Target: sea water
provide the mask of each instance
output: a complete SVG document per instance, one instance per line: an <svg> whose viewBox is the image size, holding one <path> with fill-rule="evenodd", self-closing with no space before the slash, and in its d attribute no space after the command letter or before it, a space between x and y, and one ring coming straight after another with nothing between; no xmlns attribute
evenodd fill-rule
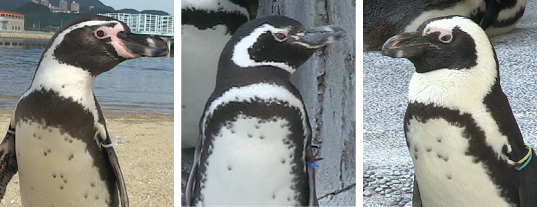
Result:
<svg viewBox="0 0 537 207"><path fill-rule="evenodd" d="M98 76L94 84L94 92L103 111L108 112L150 113L173 114L173 57L160 57L156 58L140 58L131 60L127 60L117 66L113 69ZM19 98L29 87L41 55L44 49L12 49L0 48L0 109L14 109Z"/></svg>

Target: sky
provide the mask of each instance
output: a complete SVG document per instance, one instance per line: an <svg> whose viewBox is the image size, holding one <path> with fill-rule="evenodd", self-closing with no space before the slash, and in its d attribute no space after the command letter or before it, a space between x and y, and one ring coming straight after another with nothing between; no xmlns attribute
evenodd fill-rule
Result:
<svg viewBox="0 0 537 207"><path fill-rule="evenodd" d="M126 8L130 8L135 9L139 11L146 10L161 10L173 15L174 9L174 4L173 0L100 0L104 5L110 6L117 10Z"/></svg>

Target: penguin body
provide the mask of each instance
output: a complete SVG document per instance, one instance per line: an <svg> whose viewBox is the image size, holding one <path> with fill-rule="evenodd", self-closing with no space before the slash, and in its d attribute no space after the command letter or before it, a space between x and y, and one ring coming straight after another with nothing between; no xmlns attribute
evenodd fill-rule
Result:
<svg viewBox="0 0 537 207"><path fill-rule="evenodd" d="M289 76L312 55L314 51L342 37L344 33L341 28L334 26L327 26L308 31L298 21L282 16L269 16L253 20L241 26L227 44L220 58L216 87L208 101L200 125L202 138L196 147L194 164L187 187L187 205L271 205L275 206L288 205L318 205L315 193L313 168L308 165L308 160L314 158L311 145L311 129L302 99L298 91L289 81Z"/></svg>
<svg viewBox="0 0 537 207"><path fill-rule="evenodd" d="M93 83L96 76L111 69L124 60L146 56L162 56L167 54L166 44L160 38L132 34L125 24L117 20L106 17L83 15L64 26L50 41L42 56L29 89L20 99L9 127L7 138L14 135L17 169L8 173L19 172L21 201L23 206L118 206L121 198L121 206L128 206L128 199L124 182L118 160L112 145L100 107L93 93Z"/></svg>
<svg viewBox="0 0 537 207"><path fill-rule="evenodd" d="M415 169L414 206L534 206L537 202L533 195L537 192L535 188L527 186L537 186L537 164L527 157L536 155L531 148L525 145L507 98L501 90L498 63L494 50L485 32L472 20L459 16L449 16L429 20L422 24L416 32L400 34L389 39L383 46L383 54L392 57L407 58L413 62L416 70L409 84L409 102L404 121L405 135Z"/></svg>
<svg viewBox="0 0 537 207"><path fill-rule="evenodd" d="M204 0L198 1L186 0L182 0L182 31L181 35L182 41L182 57L183 59L181 67L182 79L182 114L181 118L182 132L182 148L193 148L199 136L199 121L203 111L205 102L214 89L218 60L221 52L227 42L238 27L249 20L250 14L248 8L247 1L213 0Z"/></svg>

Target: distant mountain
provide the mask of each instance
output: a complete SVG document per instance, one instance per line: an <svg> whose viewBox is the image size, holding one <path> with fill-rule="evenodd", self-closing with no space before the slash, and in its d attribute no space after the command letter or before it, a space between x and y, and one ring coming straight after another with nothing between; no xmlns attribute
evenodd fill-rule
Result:
<svg viewBox="0 0 537 207"><path fill-rule="evenodd" d="M31 0L0 0L0 10L7 11L12 11L16 8L21 6L29 2L31 2Z"/></svg>
<svg viewBox="0 0 537 207"><path fill-rule="evenodd" d="M145 10L141 11L141 12L134 9L128 9L129 8L125 9L118 10L114 11L117 13L121 13L138 14L145 14L162 15L171 15L166 12L158 10Z"/></svg>
<svg viewBox="0 0 537 207"><path fill-rule="evenodd" d="M119 9L121 10L116 10L117 13L123 13L136 14L140 13L140 12L134 9Z"/></svg>
<svg viewBox="0 0 537 207"><path fill-rule="evenodd" d="M158 10L144 10L139 13L146 14L161 15L171 15L166 12Z"/></svg>
<svg viewBox="0 0 537 207"><path fill-rule="evenodd" d="M14 9L13 11L15 12L24 14L29 13L50 13L50 9L47 7L43 5L29 2L21 6Z"/></svg>

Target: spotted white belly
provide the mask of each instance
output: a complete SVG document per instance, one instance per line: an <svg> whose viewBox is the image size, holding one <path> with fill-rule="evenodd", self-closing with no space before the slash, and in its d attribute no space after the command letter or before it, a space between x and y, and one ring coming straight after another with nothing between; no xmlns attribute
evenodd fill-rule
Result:
<svg viewBox="0 0 537 207"><path fill-rule="evenodd" d="M181 122L182 130L182 147L194 147L199 135L199 122L203 112L205 104L215 87L217 66L221 51L232 35L226 34L226 26L220 25L204 30L199 30L195 27L191 25L182 25L182 60L181 64L182 84L182 101L181 105L182 109Z"/></svg>
<svg viewBox="0 0 537 207"><path fill-rule="evenodd" d="M297 166L293 162L295 146L291 147L284 143L290 133L287 121L283 119L263 120L239 115L237 120L222 128L214 139L212 153L207 161L206 180L201 189L202 203L207 206L214 205L234 206L238 205L257 206L255 205L284 206L299 205L295 199L295 193L291 188L293 181L292 168Z"/></svg>
<svg viewBox="0 0 537 207"><path fill-rule="evenodd" d="M415 168L415 177L417 181L423 206L447 207L456 206L460 207L467 206L485 206L489 207L498 206L510 206L502 198L499 194L499 189L493 184L482 163L474 163L471 156L466 156L465 153L469 146L469 140L461 136L464 129L453 125L442 119L431 119L424 123L411 119L409 123L407 135L407 140L409 144L409 150L413 160Z"/></svg>
<svg viewBox="0 0 537 207"><path fill-rule="evenodd" d="M93 163L93 159L86 150L86 144L74 138L67 134L62 134L58 129L50 127L44 128L36 122L27 122L23 121L16 125L16 146L17 158L20 182L20 188L21 198L23 206L54 206L58 207L63 206L109 206L110 200L108 189L104 181L99 179L99 174Z"/></svg>

